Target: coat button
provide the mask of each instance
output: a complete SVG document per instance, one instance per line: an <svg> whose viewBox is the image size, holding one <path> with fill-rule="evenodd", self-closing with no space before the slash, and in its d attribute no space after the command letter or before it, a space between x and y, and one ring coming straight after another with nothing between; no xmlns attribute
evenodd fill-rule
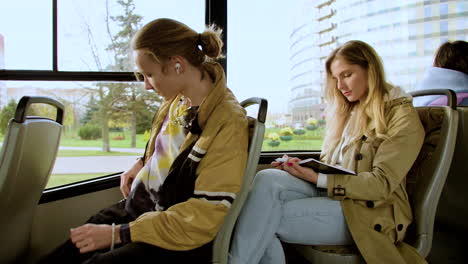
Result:
<svg viewBox="0 0 468 264"><path fill-rule="evenodd" d="M383 227L379 224L377 224L374 226L374 230L378 232L380 232L382 228Z"/></svg>
<svg viewBox="0 0 468 264"><path fill-rule="evenodd" d="M374 208L374 202L372 201L366 201L366 206L369 208Z"/></svg>
<svg viewBox="0 0 468 264"><path fill-rule="evenodd" d="M403 229L403 224L398 224L397 229L398 231L402 231Z"/></svg>
<svg viewBox="0 0 468 264"><path fill-rule="evenodd" d="M363 155L361 153L357 153L359 154L356 154L356 160L362 160L363 159Z"/></svg>
<svg viewBox="0 0 468 264"><path fill-rule="evenodd" d="M346 189L342 187L339 184L338 186L333 188L334 197L335 196L346 196Z"/></svg>

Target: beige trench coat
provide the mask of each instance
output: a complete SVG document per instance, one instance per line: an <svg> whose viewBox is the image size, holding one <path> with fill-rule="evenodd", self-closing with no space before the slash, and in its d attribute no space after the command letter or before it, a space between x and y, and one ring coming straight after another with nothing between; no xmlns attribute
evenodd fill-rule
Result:
<svg viewBox="0 0 468 264"><path fill-rule="evenodd" d="M406 176L417 157L423 143L425 133L417 112L412 105L411 98L402 97L387 102L385 111L388 127L388 139L380 139L373 136L365 135L358 141L342 147L343 167L357 172L358 176L344 175L328 175L328 194L335 199L340 200L349 229L358 248L367 263L426 263L414 248L402 242L408 226L412 220L412 214L406 191ZM324 154L322 158L326 163L336 164L337 160L331 160L339 155L328 155Z"/></svg>

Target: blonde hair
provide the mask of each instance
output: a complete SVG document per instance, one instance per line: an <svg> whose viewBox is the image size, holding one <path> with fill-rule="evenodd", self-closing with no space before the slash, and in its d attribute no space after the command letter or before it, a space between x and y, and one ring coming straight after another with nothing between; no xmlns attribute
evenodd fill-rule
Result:
<svg viewBox="0 0 468 264"><path fill-rule="evenodd" d="M213 25L207 27L203 33L199 34L188 26L180 22L171 19L161 18L152 21L142 27L134 36L131 43L132 50L143 50L153 57L155 61L162 64L164 70L164 65L167 60L176 55L184 57L189 63L198 68L203 72L203 63L207 61L215 60L223 57L222 52L223 43L221 39L222 30Z"/></svg>
<svg viewBox="0 0 468 264"><path fill-rule="evenodd" d="M379 56L371 46L362 41L352 40L344 44L333 51L326 60L326 81L325 98L327 102L326 116L327 126L322 152L327 153L333 150L343 135L345 126L349 121L349 126L346 132L349 138L348 142L354 142L359 139L363 134L372 135L382 138L386 138L387 125L385 121L384 97L392 86L386 82L383 65ZM366 98L355 102L349 102L341 92L337 88L337 82L333 79L331 71L331 64L337 58L344 59L347 63L358 65L367 71L368 86L368 90Z"/></svg>

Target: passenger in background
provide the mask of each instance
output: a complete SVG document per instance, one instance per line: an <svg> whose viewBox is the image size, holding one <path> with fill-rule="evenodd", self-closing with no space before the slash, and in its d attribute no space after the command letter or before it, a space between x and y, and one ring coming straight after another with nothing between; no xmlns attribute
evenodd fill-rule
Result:
<svg viewBox="0 0 468 264"><path fill-rule="evenodd" d="M447 42L440 46L435 55L433 66L428 69L425 74L422 81L418 85L417 90L430 89L453 89L457 94L457 104L459 105L468 106L468 42L459 40L452 42ZM447 105L447 96L429 96L417 98L414 103L415 106L428 105Z"/></svg>
<svg viewBox="0 0 468 264"><path fill-rule="evenodd" d="M371 46L361 41L349 41L332 52L325 65L327 75L325 95L327 102L327 131L322 150L321 161L355 171L357 176L338 174L321 174L298 164L300 158L288 157L284 163L272 162L273 169L262 170L258 173L251 191L237 223L229 264L286 263L281 242L310 245L356 245L367 263L425 263L415 249L403 242L406 231L412 220L411 208L406 191L405 178L417 157L423 143L425 133L417 112L412 105L412 98L401 89L386 82L383 66L379 57Z"/></svg>
<svg viewBox="0 0 468 264"><path fill-rule="evenodd" d="M170 19L157 19L144 26L134 37L132 43L137 67L144 78L145 89L157 91L165 100L154 119L152 133L143 157L121 176L121 191L126 199L100 212L88 220L88 224L71 229L69 240L43 259L42 263L210 263L212 253L212 242L219 229L230 206L240 188L247 157L248 139L248 129L246 113L227 86L223 67L212 60L220 57L223 43L220 37L221 32L211 27L199 34L184 24Z"/></svg>

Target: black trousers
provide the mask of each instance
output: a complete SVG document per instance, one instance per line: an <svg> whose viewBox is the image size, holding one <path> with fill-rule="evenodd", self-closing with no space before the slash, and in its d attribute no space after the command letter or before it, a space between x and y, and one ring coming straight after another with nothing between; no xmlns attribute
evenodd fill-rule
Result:
<svg viewBox="0 0 468 264"><path fill-rule="evenodd" d="M115 264L146 263L211 263L212 249L212 242L198 248L187 251L174 251L165 249L152 245L144 243L129 243L121 246L117 245L113 251L106 250L102 250L81 254L71 241L72 240L68 240L48 255L42 258L38 263L43 264L67 263L74 264L100 264L111 263ZM128 223L134 220L125 210L125 200L118 203L100 211L100 212L90 218L86 223L101 224L121 224Z"/></svg>

